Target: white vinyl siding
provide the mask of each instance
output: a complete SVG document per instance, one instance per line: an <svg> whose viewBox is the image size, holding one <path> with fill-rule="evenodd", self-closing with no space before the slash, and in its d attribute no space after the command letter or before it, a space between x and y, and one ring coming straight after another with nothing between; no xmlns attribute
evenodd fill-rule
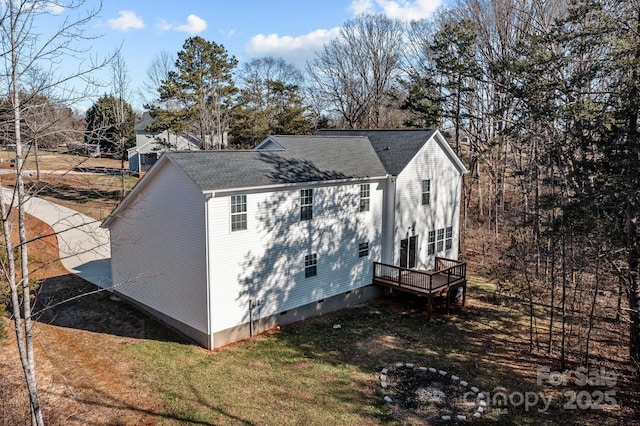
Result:
<svg viewBox="0 0 640 426"><path fill-rule="evenodd" d="M123 216L115 219L110 226L113 284L117 291L149 307L202 332L207 333L207 294L205 230L205 200L199 188L179 169L167 160L154 171L155 176L141 190L133 204L122 212Z"/></svg>
<svg viewBox="0 0 640 426"><path fill-rule="evenodd" d="M212 316L213 332L223 330L248 322L248 299L260 301L259 308L252 314L255 319L283 312L370 284L372 273L372 260L380 260L381 250L383 181L371 183L371 215L359 215L360 183L342 185L313 187L313 220L300 221L300 189L247 194L248 231L240 233L229 233L225 221L215 220L228 215L229 197L220 196L209 199L209 238L212 292ZM316 254L316 276L305 277L305 255ZM370 256L366 258L358 258L359 243L368 242Z"/></svg>
<svg viewBox="0 0 640 426"><path fill-rule="evenodd" d="M396 182L395 235L393 249L395 265L400 263L400 241L414 235L418 237L417 257L418 261L417 268L424 269L433 269L436 255L458 259L458 242L453 236L457 231L459 224L459 213L462 175L434 138L431 138L398 176ZM428 204L424 204L427 185L428 187ZM447 228L451 228L451 238L447 239Z"/></svg>

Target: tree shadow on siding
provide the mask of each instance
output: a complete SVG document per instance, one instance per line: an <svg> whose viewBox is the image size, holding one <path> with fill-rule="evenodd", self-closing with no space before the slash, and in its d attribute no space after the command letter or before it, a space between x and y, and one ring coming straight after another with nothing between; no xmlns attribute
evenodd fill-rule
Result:
<svg viewBox="0 0 640 426"><path fill-rule="evenodd" d="M289 190L271 192L259 205L254 225L249 225L259 236L262 247L249 249L244 258L238 278L241 290L236 299L237 305L245 307L242 322L246 323L252 320L255 324L262 318L279 314L281 322L292 322L303 318L291 310L306 305L311 311L322 312L325 299L342 294L346 297L358 288L371 283L373 260L379 261L381 256L381 221L371 219L376 217L381 218L382 211L359 212L360 200L360 183L335 184L328 182L350 178L340 172L322 170L308 160L287 159L266 154L259 158L273 166L269 179L276 182L304 183L310 182L309 186L297 186ZM313 217L309 220L301 220L300 189L313 189ZM305 256L317 254L316 276L305 277ZM360 258L360 244L368 243L368 253ZM371 210L382 210L382 204L374 202L371 198ZM373 181L370 186L372 196L378 188L379 183Z"/></svg>

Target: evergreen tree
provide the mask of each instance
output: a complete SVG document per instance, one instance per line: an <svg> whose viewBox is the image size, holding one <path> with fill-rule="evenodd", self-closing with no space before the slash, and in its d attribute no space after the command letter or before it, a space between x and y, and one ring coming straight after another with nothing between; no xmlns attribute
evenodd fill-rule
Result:
<svg viewBox="0 0 640 426"><path fill-rule="evenodd" d="M282 60L270 57L266 57L253 60L245 64L240 75L242 86L232 113L231 137L237 145L253 146L270 134L307 134L311 132L311 126L308 116L308 108L302 101L300 85L303 81L303 77L299 70Z"/></svg>
<svg viewBox="0 0 640 426"><path fill-rule="evenodd" d="M100 144L100 149L115 155L122 156L126 150L135 145L135 133L134 128L136 117L130 105L125 101L119 100L111 95L103 95L87 110L86 115L87 132L85 139L86 143ZM118 113L118 108L124 104L125 116L124 124ZM124 129L125 142L124 146L120 146L121 134Z"/></svg>
<svg viewBox="0 0 640 426"><path fill-rule="evenodd" d="M221 145L224 132L227 130L230 110L233 96L237 90L232 78L232 72L238 63L235 57L229 55L223 46L197 36L187 39L183 45L183 50L179 51L175 70L169 71L167 79L163 80L159 91L161 105L174 105L174 108L165 108L163 113L159 113L159 107L155 107L154 112L156 116L162 115L164 124L171 122L174 128L177 120L183 120L194 133L198 134L202 143L205 148Z"/></svg>
<svg viewBox="0 0 640 426"><path fill-rule="evenodd" d="M441 96L436 102L443 105L443 116L453 121L455 148L456 152L460 155L460 133L463 119L469 118L470 113L465 104L465 96L474 92L470 80L480 79L481 73L475 57L475 48L476 30L471 21L464 19L459 20L446 21L442 27L435 35L430 48L433 55L433 65L440 77L439 84Z"/></svg>

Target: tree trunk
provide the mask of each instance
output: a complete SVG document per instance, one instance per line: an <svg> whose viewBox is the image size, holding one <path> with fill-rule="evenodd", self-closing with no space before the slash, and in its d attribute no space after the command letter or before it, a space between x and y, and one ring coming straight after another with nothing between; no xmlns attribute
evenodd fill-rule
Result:
<svg viewBox="0 0 640 426"><path fill-rule="evenodd" d="M21 362L29 394L32 419L33 424L40 425L44 424L37 391L36 380L34 348L33 344L30 289L29 283L28 254L24 206L25 198L23 175L24 162L21 135L21 110L18 71L18 47L15 32L11 30L11 37L12 69L11 82L13 110L13 122L16 147L16 175L15 198L18 204L18 222L19 244L21 259L21 281L16 283L17 275L16 260L12 253L8 253L9 266L12 271L8 280L13 282L11 289L14 318ZM9 215L3 214L5 243L8 251L12 248L10 237ZM16 20L15 2L9 2L11 23ZM19 291L20 286L22 291L22 312L20 312Z"/></svg>

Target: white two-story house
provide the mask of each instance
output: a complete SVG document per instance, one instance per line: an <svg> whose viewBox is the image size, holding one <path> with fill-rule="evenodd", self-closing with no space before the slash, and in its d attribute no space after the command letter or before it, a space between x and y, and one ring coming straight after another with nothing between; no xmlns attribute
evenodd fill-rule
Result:
<svg viewBox="0 0 640 426"><path fill-rule="evenodd" d="M399 130L337 131L322 131L312 136L270 136L251 151L166 152L102 225L111 231L112 291L137 304L207 348L216 348L278 324L288 323L377 297L381 293L372 283L374 261L416 269L431 269L437 256L457 259L460 198L464 168L438 130Z"/></svg>

